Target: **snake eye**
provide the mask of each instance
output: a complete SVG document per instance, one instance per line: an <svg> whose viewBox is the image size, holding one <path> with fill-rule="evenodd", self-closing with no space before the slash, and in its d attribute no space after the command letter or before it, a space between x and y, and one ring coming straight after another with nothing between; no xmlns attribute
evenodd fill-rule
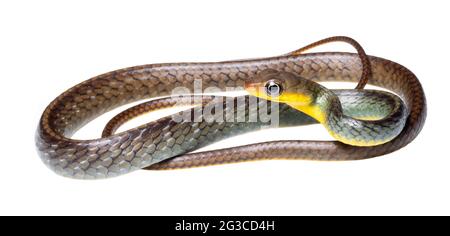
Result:
<svg viewBox="0 0 450 236"><path fill-rule="evenodd" d="M270 80L272 81L268 81L265 85L265 90L267 95L275 97L280 95L282 92L282 86L278 83L276 81Z"/></svg>

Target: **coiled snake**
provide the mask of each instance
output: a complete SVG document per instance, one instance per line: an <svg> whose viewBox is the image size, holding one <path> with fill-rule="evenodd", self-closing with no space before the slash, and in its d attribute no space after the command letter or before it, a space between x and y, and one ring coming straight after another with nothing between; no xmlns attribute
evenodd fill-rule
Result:
<svg viewBox="0 0 450 236"><path fill-rule="evenodd" d="M100 75L79 84L60 95L45 109L38 126L36 137L38 152L44 163L57 173L67 177L86 179L106 178L116 176L140 169L167 169L191 167L265 159L356 160L380 156L402 148L413 140L423 127L426 115L426 100L421 84L414 74L406 68L392 61L372 56L366 56L361 47L352 39L343 36L329 38L282 56L257 59L207 63L173 63L138 66L119 70ZM245 132L261 129L268 125L268 121L247 122L253 114L262 111L262 106L252 106L253 96L244 96L230 99L218 96L187 96L188 100L177 97L170 97L172 90L178 87L193 89L195 81L199 81L203 87L213 86L223 89L227 87L243 87L252 94L272 101L256 100L256 104L268 103L266 112L271 115L273 105L278 104L279 126L292 126L321 122L338 141L274 141L203 152L189 153L192 151L221 139ZM194 104L187 114L191 117L204 118L204 111L226 118L220 121L186 119L181 121L174 120L172 115L115 135L115 130L122 124L133 117L142 113L179 104ZM115 117L106 127L101 138L90 140L74 140L70 138L83 125L100 115L119 106L138 100L163 97L131 108ZM359 54L332 52L302 54L307 49L332 41L343 41L351 43L357 50ZM314 82L341 81L359 82L356 90L327 90ZM366 83L381 87L394 92L398 97L390 93L362 89ZM215 112L219 100L226 113ZM331 98L332 103L321 103L319 97ZM320 93L328 96L316 96Z"/></svg>

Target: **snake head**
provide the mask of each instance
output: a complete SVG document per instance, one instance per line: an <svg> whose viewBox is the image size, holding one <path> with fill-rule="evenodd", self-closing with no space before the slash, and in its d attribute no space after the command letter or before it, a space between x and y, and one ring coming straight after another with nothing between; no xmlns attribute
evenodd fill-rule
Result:
<svg viewBox="0 0 450 236"><path fill-rule="evenodd" d="M297 76L294 74L287 72L278 71L273 69L267 69L262 71L252 78L245 82L245 90L251 95L264 99L277 102L285 103L295 107L300 106L309 106L314 100L314 94L311 89L310 81L304 78Z"/></svg>

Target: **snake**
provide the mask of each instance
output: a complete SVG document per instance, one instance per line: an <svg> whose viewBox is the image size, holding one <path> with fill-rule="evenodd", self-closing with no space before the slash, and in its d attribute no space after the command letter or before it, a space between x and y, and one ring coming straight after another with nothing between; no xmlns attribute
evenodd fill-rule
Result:
<svg viewBox="0 0 450 236"><path fill-rule="evenodd" d="M387 154L402 148L415 139L422 129L426 118L426 100L423 88L417 77L407 68L395 62L375 56L366 55L360 46L352 39L342 35L322 40L287 54L273 57L216 62L163 63L130 67L106 73L92 78L72 87L60 95L47 106L40 119L35 137L37 151L42 161L54 172L65 177L80 179L98 179L114 177L142 169L159 170L186 168L247 161L280 159L295 160L313 160L342 161L367 159ZM270 121L260 119L250 122L246 122L262 111L270 115L277 113L280 127L321 123L336 140L331 141L315 140L288 140L270 141L208 151L192 152L217 141L247 132L263 129L269 126ZM70 138L83 126L100 115L118 107L145 99L154 99L128 109L112 119L105 128L100 138L80 140ZM176 114L189 119L178 121L171 115L126 131L116 133L119 126L138 115L156 110L174 106L187 103L195 106ZM247 91L251 95L234 97L210 95L190 95L185 98L170 96L174 89L181 87L193 90L196 81L203 87L213 87L224 89L230 87ZM332 41L344 41L353 45L359 53L339 52L304 53L305 50ZM328 90L317 82L359 82L355 90ZM383 88L390 92L363 89L366 83ZM203 119L206 113L221 119L210 121ZM224 107L223 112L218 112L218 107Z"/></svg>

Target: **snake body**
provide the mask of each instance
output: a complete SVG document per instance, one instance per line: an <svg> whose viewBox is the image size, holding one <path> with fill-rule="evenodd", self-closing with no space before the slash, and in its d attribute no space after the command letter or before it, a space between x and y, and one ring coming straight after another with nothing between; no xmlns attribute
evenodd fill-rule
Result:
<svg viewBox="0 0 450 236"><path fill-rule="evenodd" d="M276 57L246 60L205 63L175 63L146 65L127 68L100 75L79 84L60 95L46 108L40 120L36 134L36 143L39 154L44 163L57 173L67 177L89 179L113 177L140 169L170 169L267 159L349 160L364 159L383 155L399 149L411 142L418 134L422 128L426 117L426 100L421 84L414 74L406 68L392 61L372 56L368 57L372 69L369 83L389 90L397 94L405 103L405 117L404 127L394 139L381 145L363 147L350 145L335 141L273 141L211 151L194 153L189 152L217 140L250 130L256 130L266 125L264 121L251 123L237 122L176 122L167 117L121 133L113 134L111 130L104 132L103 138L88 140L74 140L69 137L82 126L96 117L121 105L144 99L168 96L174 88L181 86L192 89L194 80L200 80L203 87L213 86L223 89L227 87L241 87L262 71L269 69L290 73L316 82L331 81L341 81L358 82L362 69L358 54L348 53L328 52L328 53L292 54ZM280 124L285 126L310 123L315 121L287 105L280 104ZM192 113L200 112L212 108L207 103L192 109ZM254 111L247 109L239 115L246 120ZM162 105L155 101L152 108L169 104L175 101L168 99ZM226 103L227 108L238 108L234 99L231 103ZM251 99L244 96L244 104L249 103Z"/></svg>

